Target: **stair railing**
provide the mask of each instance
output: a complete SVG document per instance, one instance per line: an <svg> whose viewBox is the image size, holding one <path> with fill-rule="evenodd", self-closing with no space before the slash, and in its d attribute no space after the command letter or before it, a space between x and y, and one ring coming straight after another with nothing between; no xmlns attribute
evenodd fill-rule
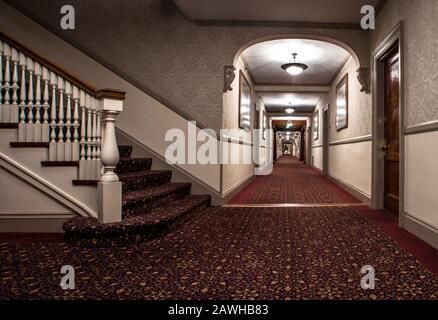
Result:
<svg viewBox="0 0 438 320"><path fill-rule="evenodd" d="M99 211L103 211L104 204L111 202L116 209L109 217L99 214L99 220L106 222L113 222L121 219L121 186L114 171L119 157L115 135L115 119L122 110L125 93L120 91L107 89L97 90L27 48L6 35L0 32L0 123L18 123L18 141L29 143L47 143L49 148L48 160L52 162L79 162L78 181L101 181L105 186L99 186L100 194L107 201L100 201ZM109 141L104 141L107 136Z"/></svg>

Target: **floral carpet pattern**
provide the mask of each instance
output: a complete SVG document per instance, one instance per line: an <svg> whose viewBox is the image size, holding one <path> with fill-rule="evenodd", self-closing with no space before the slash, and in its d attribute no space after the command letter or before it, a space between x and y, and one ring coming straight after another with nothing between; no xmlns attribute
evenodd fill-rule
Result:
<svg viewBox="0 0 438 320"><path fill-rule="evenodd" d="M270 204L277 203L341 203L346 202L345 198L339 196L339 192L334 192L329 188L333 188L332 184L323 176L319 173L304 165L279 164L275 165L272 175L256 177L262 181L249 195L245 202L253 204L258 203ZM358 202L349 196L348 202Z"/></svg>
<svg viewBox="0 0 438 320"><path fill-rule="evenodd" d="M0 243L0 299L6 299L434 299L438 299L438 279L395 242L388 237L353 208L278 208L274 211L267 208L233 208L211 207L195 215L172 232L150 242L125 247L103 248L81 248L59 243ZM62 275L60 271L63 264L75 267L75 290L62 290L59 285ZM376 277L376 286L374 290L365 290L360 287L361 269L365 265L374 266Z"/></svg>

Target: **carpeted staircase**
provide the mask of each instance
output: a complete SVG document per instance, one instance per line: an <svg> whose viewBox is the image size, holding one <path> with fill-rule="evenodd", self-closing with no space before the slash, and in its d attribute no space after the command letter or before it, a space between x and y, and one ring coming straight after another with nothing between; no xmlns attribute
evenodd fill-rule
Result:
<svg viewBox="0 0 438 320"><path fill-rule="evenodd" d="M170 231L181 222L186 220L192 214L201 211L210 206L211 199L210 195L190 195L191 183L171 183L172 172L165 170L151 170L152 160L148 158L131 158L132 146L119 146L120 158L116 171L122 183L122 221L118 223L104 224L99 223L96 218L84 217L75 217L66 221L63 226L65 233L65 241L70 244L84 247L113 246L137 243L152 239Z"/></svg>

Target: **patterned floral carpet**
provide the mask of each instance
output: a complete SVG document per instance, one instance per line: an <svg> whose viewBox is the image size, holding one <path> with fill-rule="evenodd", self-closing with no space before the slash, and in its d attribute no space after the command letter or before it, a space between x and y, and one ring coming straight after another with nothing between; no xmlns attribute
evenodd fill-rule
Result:
<svg viewBox="0 0 438 320"><path fill-rule="evenodd" d="M150 242L119 248L95 248L91 249L72 247L62 243L0 243L0 299L247 299L438 299L438 279L409 254L352 208L279 208L275 210L264 208L229 208L213 207L195 215L172 233ZM68 264L75 268L77 289L63 291L59 285L61 279L60 268ZM364 290L360 288L361 267L365 265L373 265L376 273L376 290Z"/></svg>
<svg viewBox="0 0 438 320"><path fill-rule="evenodd" d="M268 176L258 176L255 181L239 194L230 201L230 203L268 204L291 203L354 203L359 201L338 188L325 177L318 172L312 169L307 166L298 164L294 165L278 162L274 167L273 173Z"/></svg>

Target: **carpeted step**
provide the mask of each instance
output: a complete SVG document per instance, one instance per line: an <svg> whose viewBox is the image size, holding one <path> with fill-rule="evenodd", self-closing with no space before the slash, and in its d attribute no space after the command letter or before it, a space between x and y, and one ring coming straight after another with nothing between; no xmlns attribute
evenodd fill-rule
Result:
<svg viewBox="0 0 438 320"><path fill-rule="evenodd" d="M131 146L123 145L119 145L118 147L119 153L119 157L122 158L130 158L131 156L133 147Z"/></svg>
<svg viewBox="0 0 438 320"><path fill-rule="evenodd" d="M151 170L147 171L134 172L130 173L119 174L119 178L122 183L122 189L123 193L133 191L142 190L147 188L169 183L172 175L172 171L166 170L156 170L152 171Z"/></svg>
<svg viewBox="0 0 438 320"><path fill-rule="evenodd" d="M154 209L164 205L168 205L169 203L182 198L190 194L191 184L189 183L168 183L159 186L147 188L147 189L135 191L125 192L122 197L122 205L123 219L128 218L142 214L152 209Z"/></svg>
<svg viewBox="0 0 438 320"><path fill-rule="evenodd" d="M142 242L153 239L171 231L175 227L185 221L194 213L200 212L210 206L211 198L209 195L190 195L164 206L151 211L149 213L125 219L121 223L103 224L99 223L96 218L82 217L75 217L68 220L64 223L63 228L65 232L65 241L70 244L85 247L104 247L124 245Z"/></svg>
<svg viewBox="0 0 438 320"><path fill-rule="evenodd" d="M118 163L115 171L117 174L121 174L130 172L134 172L150 170L151 168L152 163L152 159L150 158L120 158L119 163Z"/></svg>

